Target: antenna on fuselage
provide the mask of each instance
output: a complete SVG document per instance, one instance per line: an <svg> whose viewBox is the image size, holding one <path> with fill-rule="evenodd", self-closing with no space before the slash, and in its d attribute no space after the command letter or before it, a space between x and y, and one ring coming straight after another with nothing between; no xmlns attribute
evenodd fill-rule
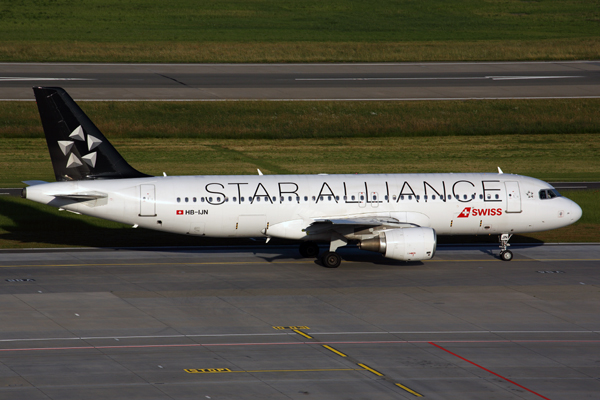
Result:
<svg viewBox="0 0 600 400"><path fill-rule="evenodd" d="M498 168L498 172L499 174L503 174L503 172L499 166Z"/></svg>

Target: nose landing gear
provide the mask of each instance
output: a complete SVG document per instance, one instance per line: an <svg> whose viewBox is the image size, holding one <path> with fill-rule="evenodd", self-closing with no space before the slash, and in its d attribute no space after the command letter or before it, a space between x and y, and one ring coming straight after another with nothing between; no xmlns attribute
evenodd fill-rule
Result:
<svg viewBox="0 0 600 400"><path fill-rule="evenodd" d="M507 250L507 247L511 245L507 243L512 236L512 234L501 234L499 237L500 246L501 250L500 255L500 259L504 261L508 261L512 260L513 256L513 253L509 250Z"/></svg>

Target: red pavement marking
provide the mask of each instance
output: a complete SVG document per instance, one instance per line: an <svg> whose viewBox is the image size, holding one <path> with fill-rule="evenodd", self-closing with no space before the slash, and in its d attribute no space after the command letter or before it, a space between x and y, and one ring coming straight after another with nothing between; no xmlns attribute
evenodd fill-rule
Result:
<svg viewBox="0 0 600 400"><path fill-rule="evenodd" d="M454 356L475 366L506 381L515 385L546 400L550 400L550 399L519 384L492 371L465 358L444 348L444 347L438 345L432 342L428 343Z"/></svg>

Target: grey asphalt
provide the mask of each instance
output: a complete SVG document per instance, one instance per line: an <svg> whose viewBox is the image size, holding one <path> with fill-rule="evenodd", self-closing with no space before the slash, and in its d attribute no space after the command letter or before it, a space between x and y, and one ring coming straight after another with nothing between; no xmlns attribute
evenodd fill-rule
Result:
<svg viewBox="0 0 600 400"><path fill-rule="evenodd" d="M148 64L0 63L0 100L33 100L32 86L63 86L77 100L236 100L243 99L280 100L426 100L512 98L547 98L600 97L600 61L559 62L497 62L463 63L329 64Z"/></svg>
<svg viewBox="0 0 600 400"><path fill-rule="evenodd" d="M296 247L279 246L193 249L103 249L0 251L0 399L267 399L390 399L423 397L427 399L596 399L600 389L600 269L600 245L512 246L516 258L509 263L497 260L497 247L441 247L432 261L413 263L394 262L356 249L340 249L345 262L337 269L325 269L311 260L298 258Z"/></svg>

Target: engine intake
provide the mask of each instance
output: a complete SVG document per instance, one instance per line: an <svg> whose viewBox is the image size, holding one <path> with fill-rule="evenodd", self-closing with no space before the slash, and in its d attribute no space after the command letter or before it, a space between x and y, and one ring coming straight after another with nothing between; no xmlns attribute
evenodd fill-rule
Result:
<svg viewBox="0 0 600 400"><path fill-rule="evenodd" d="M382 253L387 258L405 261L413 261L430 259L434 256L436 249L437 239L435 231L431 228L416 227L414 228L394 229L383 232L378 237L362 240L358 246L360 249Z"/></svg>

